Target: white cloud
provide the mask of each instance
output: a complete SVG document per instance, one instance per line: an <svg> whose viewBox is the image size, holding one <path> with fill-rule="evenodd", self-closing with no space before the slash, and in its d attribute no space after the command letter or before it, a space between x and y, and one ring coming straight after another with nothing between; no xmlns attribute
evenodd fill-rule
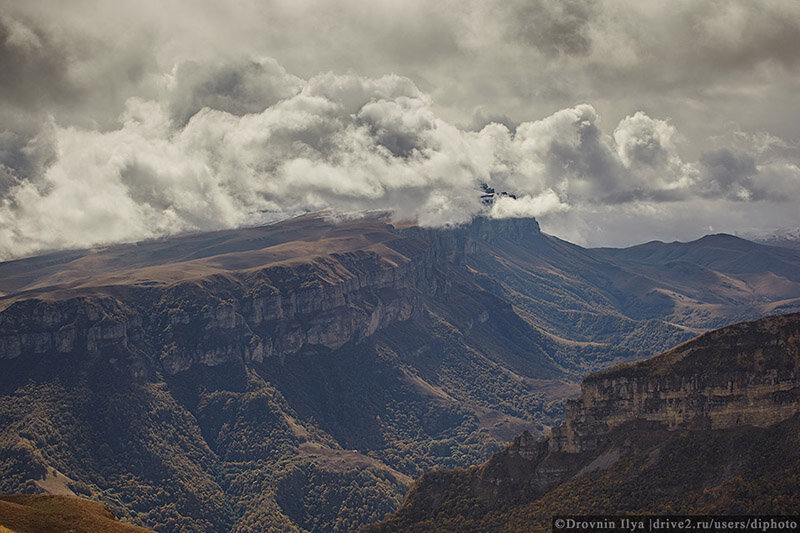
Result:
<svg viewBox="0 0 800 533"><path fill-rule="evenodd" d="M495 201L490 211L490 216L494 218L511 218L540 217L544 215L556 212L562 212L568 210L569 206L561 201L557 194L549 188L537 196L525 195L518 198L507 196L501 197Z"/></svg>

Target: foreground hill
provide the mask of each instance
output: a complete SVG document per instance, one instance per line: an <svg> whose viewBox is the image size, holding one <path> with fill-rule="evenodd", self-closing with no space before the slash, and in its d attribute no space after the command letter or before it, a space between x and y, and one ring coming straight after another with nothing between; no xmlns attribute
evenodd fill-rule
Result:
<svg viewBox="0 0 800 533"><path fill-rule="evenodd" d="M554 429L552 437L537 441L527 432L479 467L426 474L414 485L398 513L364 531L547 531L553 514L660 514L791 515L800 507L800 313L729 326L702 336L650 360L590 375L583 381L581 398L568 403L565 423Z"/></svg>
<svg viewBox="0 0 800 533"><path fill-rule="evenodd" d="M564 398L577 393L577 379L588 371L662 350L716 324L798 305L800 255L738 240L726 263L700 264L698 255L652 265L623 251L585 250L541 233L535 220L475 220L468 226L437 230L391 225L377 217L339 222L311 214L270 226L195 235L86 251L62 252L0 264L0 447L0 491L78 495L106 503L118 516L161 531L351 530L397 509L412 478L434 468L450 468L479 463L524 429L540 434L559 421ZM695 277L677 275L683 268L700 273Z"/></svg>
<svg viewBox="0 0 800 533"><path fill-rule="evenodd" d="M118 522L109 508L101 504L73 497L44 495L0 495L0 531L11 531L15 533L62 533L66 531L77 533L146 533L150 530Z"/></svg>

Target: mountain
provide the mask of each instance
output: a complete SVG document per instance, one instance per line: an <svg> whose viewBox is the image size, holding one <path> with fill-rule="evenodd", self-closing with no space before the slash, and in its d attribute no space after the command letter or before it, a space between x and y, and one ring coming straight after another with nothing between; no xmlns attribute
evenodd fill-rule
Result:
<svg viewBox="0 0 800 533"><path fill-rule="evenodd" d="M743 323L716 330L649 360L592 374L583 380L581 396L567 403L565 422L544 440L536 440L527 431L481 466L426 474L413 485L400 511L366 531L549 531L552 514L656 514L791 515L800 505L800 322L800 312Z"/></svg>
<svg viewBox="0 0 800 533"><path fill-rule="evenodd" d="M481 462L525 429L539 436L560 421L564 400L578 392L577 380L587 372L656 353L719 324L797 307L800 300L800 254L727 237L683 244L650 243L652 250L692 249L686 253L583 249L542 233L534 219L476 220L465 226L435 230L388 222L380 217L336 221L321 215L309 215L267 226L209 233L79 251L64 251L0 264L0 492L76 495L105 503L120 518L161 531L253 531L276 530L347 531L380 519L400 504L412 479L432 469L463 467ZM723 251L727 261L712 260Z"/></svg>

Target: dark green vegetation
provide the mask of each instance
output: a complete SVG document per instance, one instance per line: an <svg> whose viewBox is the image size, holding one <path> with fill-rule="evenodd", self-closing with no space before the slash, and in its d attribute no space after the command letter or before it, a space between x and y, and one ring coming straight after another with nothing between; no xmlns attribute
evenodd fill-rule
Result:
<svg viewBox="0 0 800 533"><path fill-rule="evenodd" d="M576 379L587 371L660 351L717 324L797 305L800 294L800 268L771 271L771 264L800 266L800 253L724 238L708 254L730 249L731 264L711 264L693 251L699 244L671 245L669 259L608 250L586 250L540 233L534 220L476 221L468 227L445 230L395 228L377 219L332 223L317 217L303 217L268 227L198 235L85 252L63 252L0 265L0 386L0 492L75 494L103 502L123 519L163 531L346 531L380 519L399 505L412 478L434 468L454 468L479 463L525 428L538 434L560 418L564 398L577 392ZM769 258L744 272L726 272L753 255Z"/></svg>
<svg viewBox="0 0 800 533"><path fill-rule="evenodd" d="M148 530L135 526L118 522L111 511L104 505L78 498L66 496L36 495L0 495L0 533L61 533L65 532L82 533L147 533Z"/></svg>
<svg viewBox="0 0 800 533"><path fill-rule="evenodd" d="M663 377L677 379L693 376L719 376L729 373L762 375L769 370L775 376L800 372L800 360L797 355L800 348L800 320L797 313L750 322L742 322L709 332L687 343L654 357L632 364L621 365L589 375L584 381L591 382L621 378L632 379L640 377Z"/></svg>
<svg viewBox="0 0 800 533"><path fill-rule="evenodd" d="M724 361L728 362L726 371L754 377L774 377L775 392L766 391L760 403L744 406L745 410L794 405L780 421L762 428L734 423L714 429L696 429L690 424L670 430L663 422L638 418L613 426L613 422L596 419L590 421L597 429L598 446L567 454L552 438L537 441L529 434L524 434L481 466L426 474L413 485L400 511L380 523L364 529L371 532L408 531L549 531L553 514L599 515L610 514L644 514L793 515L800 505L800 314L793 314L730 326L705 335L667 353L632 366L625 366L588 376L584 383L625 379L643 383L663 375L694 383L718 375ZM585 412L568 411L567 425L587 424ZM590 399L596 404L606 403L607 416L617 418L621 415L605 397ZM776 377L792 375L789 389ZM702 389L688 393L698 401L704 396ZM732 400L728 397L718 396L717 404ZM762 390L770 380L752 385ZM733 401L731 411L742 407ZM711 413L697 412L698 418ZM751 355L745 363L744 351Z"/></svg>

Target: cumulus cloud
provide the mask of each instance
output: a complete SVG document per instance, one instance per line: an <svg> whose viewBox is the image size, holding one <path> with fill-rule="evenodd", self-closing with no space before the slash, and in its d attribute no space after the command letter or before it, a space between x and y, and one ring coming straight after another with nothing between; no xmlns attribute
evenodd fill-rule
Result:
<svg viewBox="0 0 800 533"><path fill-rule="evenodd" d="M223 79L245 80L254 73L267 79L265 91L227 91L218 99L215 87L219 67L195 63L177 66L161 100L129 99L117 130L103 131L50 124L49 137L26 144L26 150L49 163L30 171L38 177L10 185L0 207L0 249L6 258L50 248L134 240L186 231L226 228L323 208L349 212L377 208L428 226L463 223L480 212L493 217L552 216L606 205L679 199L663 196L664 191L746 200L764 199L765 193L753 184L758 172L754 160L725 150L706 154L700 161L703 171L693 176L693 166L680 161L672 143L674 127L640 112L623 119L610 135L602 129L596 109L585 104L565 109L538 121L520 123L515 132L494 122L477 132L463 130L439 118L432 108L432 99L407 78L392 75L374 78L326 73L305 81L291 75L271 60L227 64ZM489 209L479 200L482 182L517 195L499 197ZM187 94L203 96L190 99L176 119L175 103ZM197 75L192 83L179 80L185 68Z"/></svg>

